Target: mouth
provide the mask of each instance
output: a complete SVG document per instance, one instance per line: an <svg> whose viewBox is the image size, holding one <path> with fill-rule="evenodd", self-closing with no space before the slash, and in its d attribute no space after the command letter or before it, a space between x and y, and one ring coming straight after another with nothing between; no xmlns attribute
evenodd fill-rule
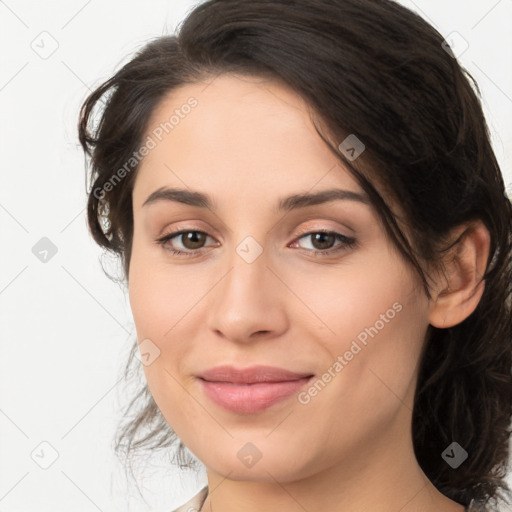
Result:
<svg viewBox="0 0 512 512"><path fill-rule="evenodd" d="M290 397L301 390L315 376L312 374L298 373L280 368L259 366L245 369L239 369L225 366L217 367L202 373L198 378L206 397L219 406L228 411L243 414L253 414L264 410Z"/></svg>

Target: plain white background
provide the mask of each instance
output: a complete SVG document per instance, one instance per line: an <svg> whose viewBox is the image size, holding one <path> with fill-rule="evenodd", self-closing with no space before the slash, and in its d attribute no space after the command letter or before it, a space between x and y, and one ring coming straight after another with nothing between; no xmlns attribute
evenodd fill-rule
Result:
<svg viewBox="0 0 512 512"><path fill-rule="evenodd" d="M77 512L170 511L188 499L206 482L204 473L179 478L176 471L159 461L147 473L142 485L146 504L142 501L116 462L111 449L112 435L127 393L120 381L121 369L135 335L128 300L121 287L106 279L100 264L101 253L88 234L85 219L85 182L84 161L77 138L78 109L88 92L116 71L134 52L153 37L170 33L195 3L189 0L157 0L145 1L53 0L45 3L32 0L0 0L0 178L0 221L2 244L0 264L0 511ZM402 0L403 4L422 14L461 51L466 40L469 46L458 58L479 82L496 152L510 190L512 179L512 0L447 1L443 0ZM32 250L46 236L55 247L44 263Z"/></svg>

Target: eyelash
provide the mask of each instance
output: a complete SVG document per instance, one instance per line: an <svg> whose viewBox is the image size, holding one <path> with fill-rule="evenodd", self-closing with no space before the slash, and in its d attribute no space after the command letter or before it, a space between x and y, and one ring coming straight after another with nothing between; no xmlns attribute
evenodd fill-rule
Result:
<svg viewBox="0 0 512 512"><path fill-rule="evenodd" d="M313 231L308 231L300 232L294 241L297 241L306 236L322 233L335 235L336 238L343 243L333 248L324 250L304 249L307 253L320 257L330 256L341 251L353 248L357 242L355 238L348 237L340 233L326 229L320 229ZM207 236L210 236L208 234L202 231L193 229L172 232L156 240L156 243L163 247L166 250L175 255L190 257L198 254L201 249L195 250L184 251L170 247L166 247L166 243L182 234L191 233L201 233Z"/></svg>

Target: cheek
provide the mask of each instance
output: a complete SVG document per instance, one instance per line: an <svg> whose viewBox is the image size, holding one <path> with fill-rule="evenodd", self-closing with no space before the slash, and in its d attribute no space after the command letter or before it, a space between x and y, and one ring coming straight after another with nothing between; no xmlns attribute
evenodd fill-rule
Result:
<svg viewBox="0 0 512 512"><path fill-rule="evenodd" d="M205 302L204 300L205 290L212 286L199 276L193 265L170 265L162 259L156 261L154 249L134 240L130 265L129 298L139 343L147 343L151 349L159 354L150 364L142 366L151 392L163 412L178 410L172 405L179 403L181 411L191 405L190 396L183 392L182 384L189 385L183 381L183 375L189 373L190 353L193 341L199 337L197 330L203 324L195 319L204 313ZM201 273L212 275L212 270ZM166 414L167 420L172 419Z"/></svg>
<svg viewBox="0 0 512 512"><path fill-rule="evenodd" d="M139 343L147 345L140 345L141 354L145 354L143 346L158 355L150 363L142 366L150 392L169 425L178 425L178 431L181 422L186 421L185 432L191 429L190 421L201 425L201 420L190 396L184 389L180 371L180 362L185 359L190 345L184 341L189 338L182 335L181 326L186 324L186 312L190 307L187 299L190 294L177 293L180 283L173 279L169 270L165 271L146 265L143 252L134 247L130 268L129 297Z"/></svg>
<svg viewBox="0 0 512 512"><path fill-rule="evenodd" d="M377 252L369 252L356 263L349 261L333 268L325 265L310 266L307 272L300 269L283 270L284 280L293 283L293 290L309 312L298 321L313 324L325 333L324 343L337 350L345 348L346 343L360 336L360 340L364 342L365 336L369 336L368 329L373 333L377 330L380 335L393 330L395 334L407 327L409 322L403 322L405 316L415 323L408 331L417 333L419 319L425 321L427 312L427 302L416 275L402 263L398 255L391 250L381 249Z"/></svg>
<svg viewBox="0 0 512 512"><path fill-rule="evenodd" d="M161 340L169 333L185 314L195 296L195 291L198 287L193 275L185 266L168 265L163 258L155 259L155 248L150 246L147 242L140 241L135 236L130 263L129 298L139 340L148 337L152 337L156 340Z"/></svg>
<svg viewBox="0 0 512 512"><path fill-rule="evenodd" d="M164 293L164 288L160 286L155 273L139 264L136 257L132 261L130 273L129 292L130 305L134 319L139 341L144 338L150 336L156 336L158 332L170 327L172 304L169 302L171 298ZM167 315L163 314L167 308Z"/></svg>
<svg viewBox="0 0 512 512"><path fill-rule="evenodd" d="M407 393L416 371L428 325L428 302L416 274L403 263L399 256L391 250L380 249L373 257L370 253L363 263L342 265L335 269L321 268L300 275L294 282L294 292L307 306L312 314L305 315L322 349L320 380L330 382L325 388L329 390L319 402L328 401L347 400L347 406L355 410L369 401L385 404L390 400L397 402L392 390L402 397ZM304 328L306 320L300 320ZM323 390L321 381L318 387Z"/></svg>

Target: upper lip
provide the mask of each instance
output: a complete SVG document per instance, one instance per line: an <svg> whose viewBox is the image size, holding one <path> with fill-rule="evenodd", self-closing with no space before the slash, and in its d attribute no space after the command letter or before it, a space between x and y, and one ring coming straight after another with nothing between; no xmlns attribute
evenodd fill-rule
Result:
<svg viewBox="0 0 512 512"><path fill-rule="evenodd" d="M312 373L299 373L290 371L282 368L267 366L256 366L245 368L237 368L225 365L212 368L205 371L198 375L198 377L208 381L217 382L226 382L248 384L252 383L271 382L278 382L298 380L307 377L311 377Z"/></svg>

